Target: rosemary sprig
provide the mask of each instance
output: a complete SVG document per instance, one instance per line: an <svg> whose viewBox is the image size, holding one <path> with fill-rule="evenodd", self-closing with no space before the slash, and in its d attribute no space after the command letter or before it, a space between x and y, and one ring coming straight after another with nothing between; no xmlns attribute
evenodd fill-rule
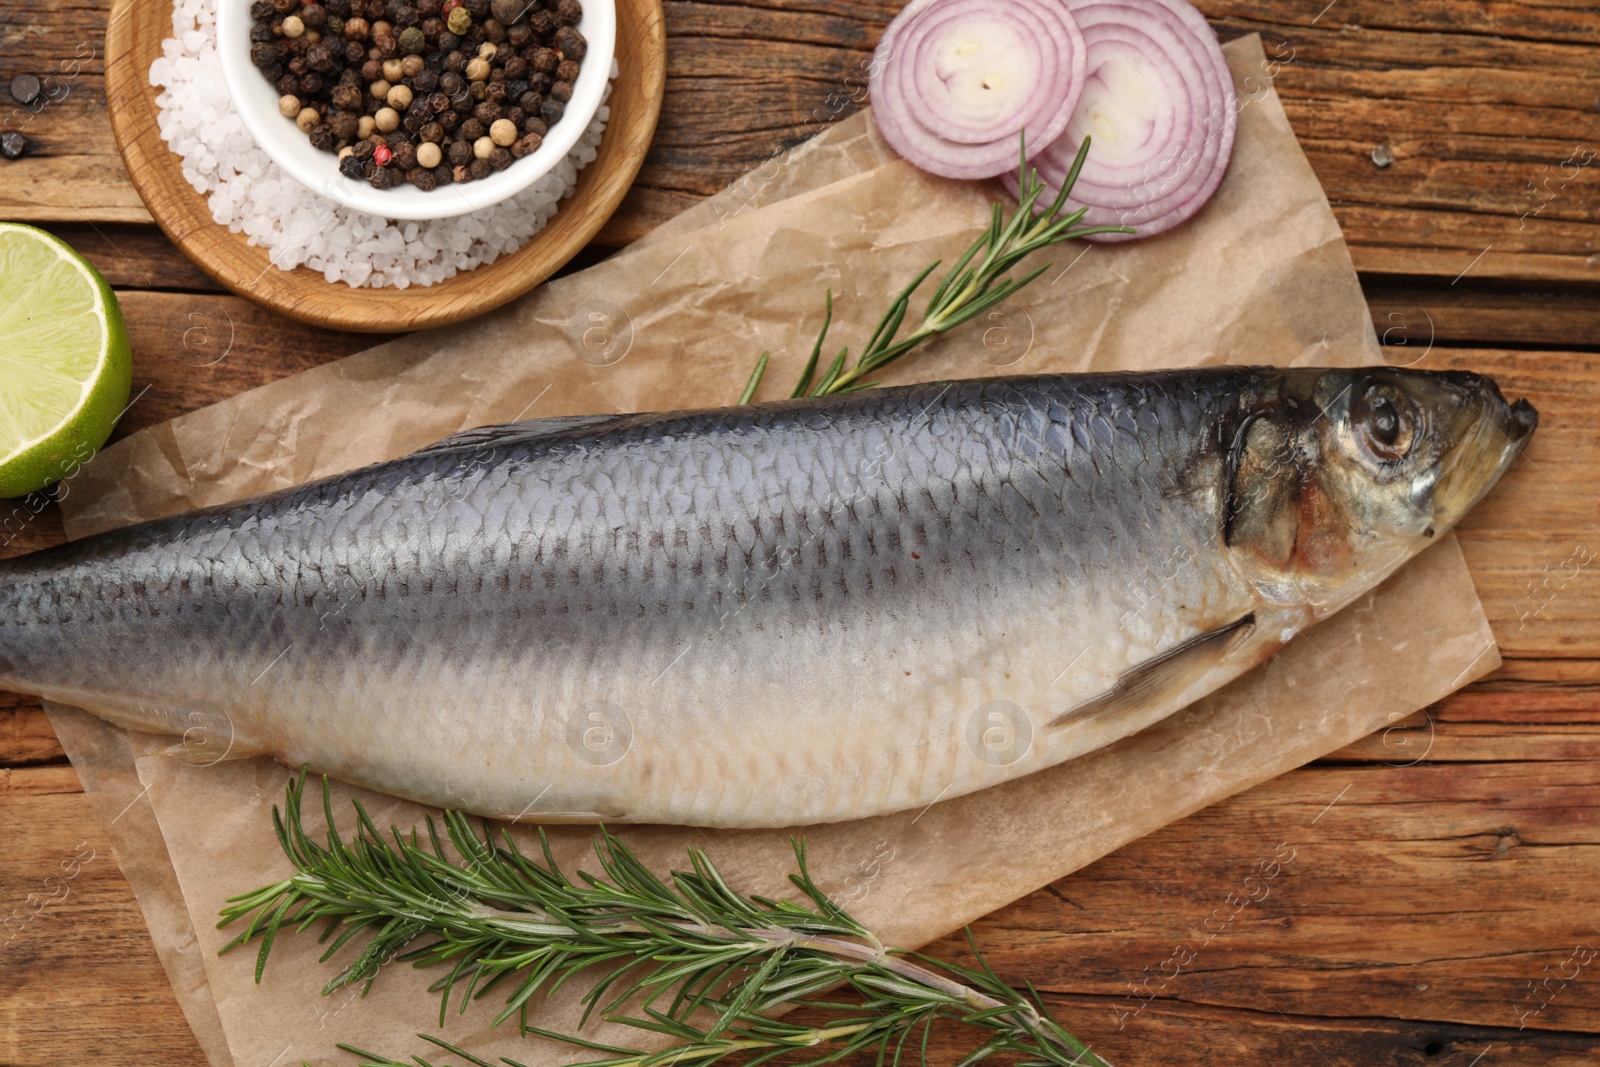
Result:
<svg viewBox="0 0 1600 1067"><path fill-rule="evenodd" d="M464 815L445 812L443 838L431 817L424 833L382 835L357 801L355 834L347 842L336 827L325 779L326 845L306 834L301 814L305 775L289 783L284 813L274 809L274 829L297 874L229 900L218 926L247 919L244 930L223 951L259 940L255 975L259 982L278 933L323 922L324 962L359 935L367 938L356 957L326 984L323 993L359 983L364 993L389 959L449 969L429 987L440 994L440 1026L455 992L461 1008L503 984L510 988L495 1024L516 1016L520 1030L601 1053L583 1067L656 1067L667 1064L710 1064L737 1053L753 1066L799 1049L813 1052L807 1063L826 1063L863 1050L897 1066L908 1045L925 1051L928 1029L939 1017L966 1023L984 1036L960 1067L1005 1051L1036 1067L1107 1066L1060 1024L1033 990L1026 995L1005 984L978 955L976 969L889 948L827 896L808 873L804 840L794 841L797 869L789 878L804 899L774 899L735 892L703 851L689 850L690 869L660 880L620 840L602 828L593 841L602 876L581 872L571 879L559 869L541 830L542 863L522 852L507 832L478 834ZM592 1015L671 1038L669 1046L653 1052L603 1044L533 1026L527 1009L535 994L552 991L587 970L580 1031ZM796 1002L826 1014L826 1024L807 1027L767 1016ZM807 999L841 986L855 991L860 1001ZM492 1067L440 1039L419 1035L472 1063ZM368 1063L390 1067L397 1062L350 1047Z"/></svg>
<svg viewBox="0 0 1600 1067"><path fill-rule="evenodd" d="M817 381L813 381L832 316L831 289L827 294L827 310L821 331L791 397L819 396L868 388L876 384L863 379L907 353L922 341L969 321L1018 291L1050 267L1045 263L1017 279L1004 277L1019 262L1037 250L1068 240L1103 233L1134 233L1133 228L1118 226L1079 226L1088 208L1061 214L1087 156L1091 139L1085 137L1054 201L1035 215L1035 205L1046 189L1036 170L1028 165L1024 145L1019 171L1020 194L1017 208L1007 221L1001 204L993 204L990 226L957 260L930 297L919 326L903 338L895 339L910 309L912 295L943 261L935 261L921 271L898 295L880 321L854 365L847 367L849 348L842 348ZM751 403L765 375L771 354L763 351L737 403Z"/></svg>

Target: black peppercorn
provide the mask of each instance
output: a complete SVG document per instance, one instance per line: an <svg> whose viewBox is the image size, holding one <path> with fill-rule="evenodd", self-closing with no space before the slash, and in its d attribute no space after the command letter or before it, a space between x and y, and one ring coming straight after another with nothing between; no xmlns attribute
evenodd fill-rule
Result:
<svg viewBox="0 0 1600 1067"><path fill-rule="evenodd" d="M358 112L362 109L366 96L358 86L347 82L339 85L334 88L331 95L331 101L334 107L345 112Z"/></svg>
<svg viewBox="0 0 1600 1067"><path fill-rule="evenodd" d="M328 123L339 140L347 143L355 139L359 128L359 120L356 115L349 112L336 112L330 118Z"/></svg>
<svg viewBox="0 0 1600 1067"><path fill-rule="evenodd" d="M490 9L495 20L507 27L511 26L521 20L534 5L530 0L491 0Z"/></svg>
<svg viewBox="0 0 1600 1067"><path fill-rule="evenodd" d="M311 144L321 150L340 151L339 172L387 189L404 180L427 190L455 181L480 180L536 150L570 98L586 43L572 25L583 13L580 0L254 0L251 56L271 84L323 117L306 129ZM389 106L400 112L398 127L386 116L387 137L376 131L358 141L361 126ZM409 98L373 97L368 87L384 81ZM489 128L497 123L516 135L490 148ZM292 36L282 33L282 18L294 13L306 32L291 27ZM445 3L457 16L459 35L448 32ZM417 160L417 146L427 144L428 162L439 161L431 170ZM479 58L485 41L498 46ZM462 77L471 64L476 81ZM403 74L392 69L404 55ZM489 154L477 159L479 145Z"/></svg>
<svg viewBox="0 0 1600 1067"><path fill-rule="evenodd" d="M587 42L583 35L574 26L561 26L554 35L554 42L565 58L582 60L587 49Z"/></svg>
<svg viewBox="0 0 1600 1067"><path fill-rule="evenodd" d="M9 160L17 160L26 155L30 147L28 139L21 133L14 131L8 131L0 135L0 155Z"/></svg>

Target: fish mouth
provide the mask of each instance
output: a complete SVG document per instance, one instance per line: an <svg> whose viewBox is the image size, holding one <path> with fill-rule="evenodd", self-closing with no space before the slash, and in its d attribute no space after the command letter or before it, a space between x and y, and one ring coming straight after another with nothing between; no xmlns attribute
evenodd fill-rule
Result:
<svg viewBox="0 0 1600 1067"><path fill-rule="evenodd" d="M1447 372L1442 375L1475 416L1454 450L1454 462L1448 464L1442 494L1447 503L1441 517L1449 525L1473 508L1498 482L1529 444L1539 423L1539 413L1526 398L1508 402L1495 381L1487 376L1470 372ZM1473 466L1485 473L1475 477L1468 473Z"/></svg>

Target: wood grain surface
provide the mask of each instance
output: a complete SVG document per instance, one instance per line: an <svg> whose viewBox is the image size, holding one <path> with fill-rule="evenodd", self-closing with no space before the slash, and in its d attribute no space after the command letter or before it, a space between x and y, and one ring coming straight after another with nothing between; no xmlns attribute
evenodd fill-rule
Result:
<svg viewBox="0 0 1600 1067"><path fill-rule="evenodd" d="M1600 548L1600 159L1600 18L1586 2L1202 0L1223 38L1261 31L1287 112L1347 234L1388 357L1397 364L1480 369L1538 405L1544 420L1524 467L1466 521L1460 539L1507 662L1497 673L1389 730L1173 825L984 919L973 933L1003 978L1036 983L1070 1025L1118 1064L1561 1065L1600 1063L1600 955L1600 892L1600 561L1576 563ZM0 0L0 86L23 70L53 77L51 102L25 110L0 95L0 123L33 139L35 155L0 168L0 218L39 221L83 250L116 286L132 330L139 397L118 433L127 433L366 346L373 339L300 325L227 293L189 263L148 220L115 154L102 83L105 4ZM71 1061L201 1064L99 825L35 700L0 693L0 916L37 912L0 946L0 1064L40 1065ZM897 5L893 2L667 3L667 91L655 140L634 188L580 262L594 261L858 105L844 94ZM0 555L16 555L61 540L59 514L48 500L0 505ZM1233 911L1245 873L1283 846L1294 852L1266 898ZM955 1062L962 1035L945 1031L933 1044L935 1063ZM64 889L44 881L92 849ZM931 950L959 958L966 949L954 939Z"/></svg>

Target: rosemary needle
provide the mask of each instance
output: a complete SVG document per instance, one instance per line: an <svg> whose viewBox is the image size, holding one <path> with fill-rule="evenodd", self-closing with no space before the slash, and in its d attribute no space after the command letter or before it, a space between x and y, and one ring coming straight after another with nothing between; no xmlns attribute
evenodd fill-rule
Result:
<svg viewBox="0 0 1600 1067"><path fill-rule="evenodd" d="M324 923L325 960L364 935L357 957L323 987L326 994L348 984L369 988L382 965L392 959L444 971L429 987L440 994L440 1026L455 995L461 1008L503 984L510 989L495 1024L516 1017L521 1031L599 1053L585 1067L663 1067L667 1064L709 1064L739 1053L749 1065L809 1049L808 1063L829 1062L857 1052L874 1053L883 1065L925 1045L936 1018L965 1023L981 1038L961 1067L1002 1051L1038 1067L1106 1067L1105 1063L1058 1022L1035 993L1024 994L1003 982L974 949L976 969L889 948L825 894L808 872L804 840L794 840L797 871L789 876L802 899L771 899L734 891L703 851L689 850L689 869L658 879L623 842L602 828L592 843L602 874L562 873L541 830L542 859L524 854L507 833L478 832L459 812L444 813L444 835L431 817L423 833L382 835L357 802L355 834L347 841L336 827L325 779L322 802L328 826L325 846L306 834L301 813L305 774L289 783L284 810L274 809L274 829L297 874L229 900L218 926L246 919L244 929L223 951L257 941L258 982L279 932ZM578 976L588 985L579 1030L594 1016L669 1038L666 1048L650 1051L607 1045L534 1026L529 1018L529 1000ZM793 1024L768 1014L799 1003L828 1017L822 1025ZM420 1036L480 1067L496 1067L438 1039ZM393 1067L400 1062L348 1047L370 1065ZM818 996L843 987L857 998L843 1002Z"/></svg>
<svg viewBox="0 0 1600 1067"><path fill-rule="evenodd" d="M1064 241L1102 233L1133 233L1132 228L1116 226L1079 226L1088 208L1061 214L1087 156L1091 139L1085 137L1055 199L1035 215L1035 207L1046 188L1035 170L1027 165L1025 147L1019 171L1020 194L1017 208L1008 221L1000 204L993 205L990 226L957 260L930 297L917 328L896 341L896 336L908 315L913 294L942 263L938 260L922 270L898 295L884 314L853 366L848 366L848 348L842 348L820 378L813 380L832 317L832 293L828 291L825 321L791 397L820 396L867 388L875 384L864 378L899 358L926 339L959 326L1006 299L1049 268L1044 264L1015 279L1004 276L1031 253ZM737 403L751 403L765 375L771 354L763 352Z"/></svg>

